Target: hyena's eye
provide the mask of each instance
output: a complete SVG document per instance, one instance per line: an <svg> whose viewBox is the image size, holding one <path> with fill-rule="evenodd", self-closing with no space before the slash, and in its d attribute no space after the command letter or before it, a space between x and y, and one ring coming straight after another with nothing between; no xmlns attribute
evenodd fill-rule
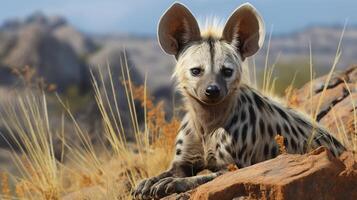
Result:
<svg viewBox="0 0 357 200"><path fill-rule="evenodd" d="M191 75L196 77L201 75L201 74L203 70L201 68L197 67L193 68L191 68L190 71L191 71Z"/></svg>
<svg viewBox="0 0 357 200"><path fill-rule="evenodd" d="M223 76L228 78L232 76L233 72L233 69L227 68L223 68L222 67L221 72L223 75Z"/></svg>

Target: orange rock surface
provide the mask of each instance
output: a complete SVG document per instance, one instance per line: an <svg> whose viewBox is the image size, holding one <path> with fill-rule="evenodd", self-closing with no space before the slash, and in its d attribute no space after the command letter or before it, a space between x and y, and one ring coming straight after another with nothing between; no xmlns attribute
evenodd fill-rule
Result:
<svg viewBox="0 0 357 200"><path fill-rule="evenodd" d="M197 188L189 193L171 196L165 199L220 200L245 199L274 199L278 200L287 199L304 199L325 200L334 199L353 200L357 199L357 156L349 152L342 154L340 158L336 158L327 150L323 146L308 154L302 155L291 155L287 154L281 155L274 159L263 162L249 167L225 174L208 183Z"/></svg>

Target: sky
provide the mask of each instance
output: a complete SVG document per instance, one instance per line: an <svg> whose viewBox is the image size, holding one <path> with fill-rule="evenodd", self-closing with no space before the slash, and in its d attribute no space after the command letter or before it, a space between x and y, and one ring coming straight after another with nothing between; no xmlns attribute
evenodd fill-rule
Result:
<svg viewBox="0 0 357 200"><path fill-rule="evenodd" d="M31 14L37 11L41 11L49 15L61 15L67 18L69 22L84 32L93 33L111 33L115 32L142 35L152 35L156 34L156 28L158 20L163 13L174 1L166 0L77 0L1 0L2 2L0 9L0 23L9 18L22 18ZM348 19L348 25L357 25L357 0L252 0L247 2L251 2L261 13L266 24L268 31L273 26L273 33L278 34L284 34L300 30L305 27L313 25L343 25L346 19ZM199 19L205 19L205 17L217 17L225 21L232 11L241 4L248 1L234 0L182 0L181 2L188 6L195 16Z"/></svg>

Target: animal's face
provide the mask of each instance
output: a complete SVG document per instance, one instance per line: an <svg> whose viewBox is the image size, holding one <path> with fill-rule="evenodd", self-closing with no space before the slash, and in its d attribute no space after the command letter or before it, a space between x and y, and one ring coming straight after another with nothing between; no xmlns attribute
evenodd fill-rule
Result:
<svg viewBox="0 0 357 200"><path fill-rule="evenodd" d="M177 82L180 89L185 95L189 95L203 103L208 104L216 104L220 102L228 95L235 91L239 83L242 69L241 66L241 61L238 54L232 46L223 41L216 40L209 38L200 42L189 47L179 56L176 69Z"/></svg>
<svg viewBox="0 0 357 200"><path fill-rule="evenodd" d="M175 3L163 16L160 20L158 34L161 47L169 54L175 55L177 62L175 73L178 83L179 88L184 95L197 100L202 103L209 105L214 105L219 103L236 91L239 85L242 74L242 69L241 65L245 58L255 54L262 45L264 37L264 28L262 20L254 8L249 4L245 4L238 8L232 15L227 22L223 30L216 30L215 35L213 32L201 34L198 24L194 17L188 9L181 4Z"/></svg>

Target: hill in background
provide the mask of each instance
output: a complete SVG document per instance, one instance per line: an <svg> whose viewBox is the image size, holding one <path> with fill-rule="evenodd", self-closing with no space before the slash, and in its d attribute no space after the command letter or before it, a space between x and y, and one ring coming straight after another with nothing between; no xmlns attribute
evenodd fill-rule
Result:
<svg viewBox="0 0 357 200"><path fill-rule="evenodd" d="M138 73L133 75L141 78L148 74L148 85L154 94L171 89L171 72L174 66L174 59L164 54L158 45L156 38L150 36L142 37L120 34L95 35L80 32L62 17L58 16L46 16L38 11L25 19L5 21L0 28L0 84L11 82L6 69L10 69L27 65L36 68L39 74L49 82L56 84L61 91L72 85L79 85L84 88L89 87L88 78L88 71L95 66L104 66L108 64L113 67L120 67L120 55L125 47L132 69ZM273 35L269 50L269 64L273 64L278 57L278 63L305 64L309 62L309 41L311 41L314 65L325 70L331 68L343 27L312 26L298 32L282 35ZM357 62L357 38L357 27L348 27L344 35L342 43L342 55L337 68L341 68ZM257 68L261 70L264 66L268 43L268 38L263 48L255 58Z"/></svg>

